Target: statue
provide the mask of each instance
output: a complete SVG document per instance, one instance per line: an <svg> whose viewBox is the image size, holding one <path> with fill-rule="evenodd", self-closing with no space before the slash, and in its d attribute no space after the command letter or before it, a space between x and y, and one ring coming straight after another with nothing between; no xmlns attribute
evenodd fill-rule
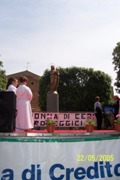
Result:
<svg viewBox="0 0 120 180"><path fill-rule="evenodd" d="M50 88L48 93L47 94L47 112L59 112L59 95L57 91L57 90L59 83L59 69L54 67L55 66L51 65L50 76Z"/></svg>
<svg viewBox="0 0 120 180"><path fill-rule="evenodd" d="M52 65L51 64L50 78L50 92L55 93L53 94L57 94L57 90L59 83L59 69L58 68L54 69L56 68Z"/></svg>

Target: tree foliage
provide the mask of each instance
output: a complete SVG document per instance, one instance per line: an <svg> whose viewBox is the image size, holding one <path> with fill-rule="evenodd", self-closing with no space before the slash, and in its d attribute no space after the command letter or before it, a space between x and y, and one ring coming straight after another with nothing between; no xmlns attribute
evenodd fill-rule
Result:
<svg viewBox="0 0 120 180"><path fill-rule="evenodd" d="M116 91L120 93L120 43L119 41L113 51L112 56L113 54L113 59L112 63L114 64L114 71L116 71L116 79L114 80L116 80L114 84L117 88L116 87Z"/></svg>
<svg viewBox="0 0 120 180"><path fill-rule="evenodd" d="M7 79L5 72L2 68L3 68L3 64L1 60L0 62L0 88L1 90L5 90L6 89L6 85Z"/></svg>
<svg viewBox="0 0 120 180"><path fill-rule="evenodd" d="M60 81L58 89L59 99L59 110L60 112L67 111L93 111L93 106L95 98L97 95L101 97L102 102L106 103L105 104L109 102L111 94L111 79L108 75L103 72L99 71L95 71L92 69L73 67L69 68L60 68ZM49 90L50 77L50 73L47 69L40 80L40 87L39 91L40 95L40 107L42 111L46 111L46 106L47 94Z"/></svg>
<svg viewBox="0 0 120 180"><path fill-rule="evenodd" d="M44 75L40 78L39 89L39 96L40 94L39 98L40 96L39 104L40 108L42 111L46 111L47 101L47 94L49 90L50 76L50 72L47 70L45 70Z"/></svg>

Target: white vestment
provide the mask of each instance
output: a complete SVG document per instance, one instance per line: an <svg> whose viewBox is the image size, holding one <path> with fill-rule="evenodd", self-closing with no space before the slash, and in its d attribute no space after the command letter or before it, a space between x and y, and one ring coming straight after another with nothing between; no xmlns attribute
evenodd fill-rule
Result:
<svg viewBox="0 0 120 180"><path fill-rule="evenodd" d="M17 88L13 85L11 83L8 87L7 91L13 91L16 95L16 92Z"/></svg>
<svg viewBox="0 0 120 180"><path fill-rule="evenodd" d="M16 93L17 97L16 106L17 111L16 122L16 131L22 130L29 129L33 128L33 122L32 111L30 101L31 101L33 96L32 92L30 88L24 85L21 85L17 88Z"/></svg>

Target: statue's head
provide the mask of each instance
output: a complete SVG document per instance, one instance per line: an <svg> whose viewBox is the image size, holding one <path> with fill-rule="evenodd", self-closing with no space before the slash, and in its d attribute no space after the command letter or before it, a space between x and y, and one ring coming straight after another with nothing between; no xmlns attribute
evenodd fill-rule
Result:
<svg viewBox="0 0 120 180"><path fill-rule="evenodd" d="M55 69L54 65L51 65L51 70Z"/></svg>

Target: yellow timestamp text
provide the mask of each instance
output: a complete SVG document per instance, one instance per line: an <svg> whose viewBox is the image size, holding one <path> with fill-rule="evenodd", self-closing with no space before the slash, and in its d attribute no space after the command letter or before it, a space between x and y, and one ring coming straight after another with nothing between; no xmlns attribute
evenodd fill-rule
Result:
<svg viewBox="0 0 120 180"><path fill-rule="evenodd" d="M103 162L108 161L114 161L114 155L112 154L98 154L100 155L92 154L85 155L83 154L77 154L76 160L78 161L76 162L81 162L90 161L88 162L93 161L91 162L100 161L105 161Z"/></svg>

